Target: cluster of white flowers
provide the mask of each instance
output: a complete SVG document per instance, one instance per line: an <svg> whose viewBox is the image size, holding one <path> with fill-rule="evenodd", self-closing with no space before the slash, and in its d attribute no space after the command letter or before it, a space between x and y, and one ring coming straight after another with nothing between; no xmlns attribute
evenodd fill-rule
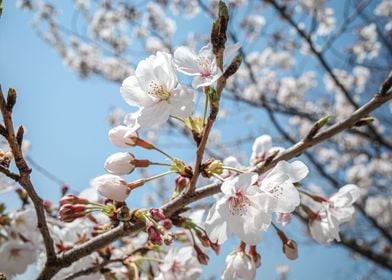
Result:
<svg viewBox="0 0 392 280"><path fill-rule="evenodd" d="M357 62L362 62L366 59L370 60L376 58L379 54L381 47L380 41L378 43L377 27L375 23L372 23L359 29L358 32L359 41L352 47L352 52L357 58Z"/></svg>
<svg viewBox="0 0 392 280"><path fill-rule="evenodd" d="M9 214L10 224L9 222L9 227L1 227L0 230L1 236L6 238L1 238L0 243L0 253L2 257L0 259L0 271L10 278L17 274L20 274L25 272L28 266L36 261L38 252L42 249L42 246L39 232L37 226L37 220L34 208L28 207L27 209L13 212Z"/></svg>

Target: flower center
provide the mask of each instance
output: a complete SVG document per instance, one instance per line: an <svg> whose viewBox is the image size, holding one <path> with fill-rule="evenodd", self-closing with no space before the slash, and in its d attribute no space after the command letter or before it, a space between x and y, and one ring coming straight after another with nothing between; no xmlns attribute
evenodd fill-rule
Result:
<svg viewBox="0 0 392 280"><path fill-rule="evenodd" d="M235 195L228 198L229 206L230 213L233 215L238 215L242 216L246 214L247 210L247 207L251 204L249 199L248 199L246 195L244 195L241 191L237 191Z"/></svg>
<svg viewBox="0 0 392 280"><path fill-rule="evenodd" d="M10 250L9 259L14 258L16 258L20 256L20 251L22 250L18 249L15 248Z"/></svg>
<svg viewBox="0 0 392 280"><path fill-rule="evenodd" d="M179 261L175 260L174 260L171 267L171 271L174 273L179 273L184 271L184 267L183 266Z"/></svg>
<svg viewBox="0 0 392 280"><path fill-rule="evenodd" d="M198 60L198 65L199 71L202 77L207 77L211 76L211 64L210 60L204 57L199 57Z"/></svg>
<svg viewBox="0 0 392 280"><path fill-rule="evenodd" d="M152 81L149 82L148 90L148 94L152 96L161 100L167 100L169 99L171 95L169 91L166 88L166 87L160 84L159 84L152 80Z"/></svg>

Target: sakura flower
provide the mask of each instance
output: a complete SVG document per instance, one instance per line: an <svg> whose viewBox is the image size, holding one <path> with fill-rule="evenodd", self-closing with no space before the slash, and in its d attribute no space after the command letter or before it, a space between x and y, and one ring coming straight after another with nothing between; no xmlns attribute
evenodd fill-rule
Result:
<svg viewBox="0 0 392 280"><path fill-rule="evenodd" d="M130 174L135 168L134 162L135 158L133 154L125 152L119 152L109 156L105 162L105 170L110 173L112 174L121 176L122 175Z"/></svg>
<svg viewBox="0 0 392 280"><path fill-rule="evenodd" d="M35 211L33 207L27 207L25 210L14 212L10 214L11 221L11 225L10 230L15 233L20 234L34 244L38 244L40 239L39 232L37 226L37 219Z"/></svg>
<svg viewBox="0 0 392 280"><path fill-rule="evenodd" d="M221 279L228 280L235 280L239 279L246 280L250 280L255 279L256 273L256 265L252 260L250 256L249 256L244 252L234 252L227 256L225 269L222 275Z"/></svg>
<svg viewBox="0 0 392 280"><path fill-rule="evenodd" d="M222 72L217 65L216 62L215 56L212 51L212 46L210 43L200 49L198 56L190 49L188 47L182 46L176 49L174 53L174 58L177 68L177 70L185 74L190 75L195 77L192 83L193 88L197 88L211 85L221 77Z"/></svg>
<svg viewBox="0 0 392 280"><path fill-rule="evenodd" d="M303 162L299 161L295 161L291 163L285 161L281 161L263 178L261 178L260 189L263 194L266 195L264 204L264 210L280 213L291 213L300 203L300 198L299 193L293 183L301 181L308 174L309 170Z"/></svg>
<svg viewBox="0 0 392 280"><path fill-rule="evenodd" d="M102 195L110 199L117 201L123 201L126 199L130 192L128 188L127 183L122 177L114 175L107 174L94 178L91 182L92 186L97 188L97 191Z"/></svg>
<svg viewBox="0 0 392 280"><path fill-rule="evenodd" d="M260 242L259 232L262 225L270 222L271 217L260 210L261 198L258 188L254 185L258 179L257 173L243 173L236 177L228 180L222 184L221 189L223 193L223 197L219 198L209 211L206 223L205 228L211 240L220 244L227 240L228 236L233 233L246 243L254 245Z"/></svg>
<svg viewBox="0 0 392 280"><path fill-rule="evenodd" d="M174 280L181 279L194 280L198 279L202 272L201 266L195 257L193 253L192 247L183 247L178 250L174 248L171 248L166 256L163 261L163 263L160 267L160 274L154 279L159 280Z"/></svg>
<svg viewBox="0 0 392 280"><path fill-rule="evenodd" d="M316 217L310 220L309 227L311 235L317 242L324 244L332 242L334 239L340 242L339 231L339 225L346 222L350 221L355 211L353 205L360 195L360 189L356 185L348 184L343 187L327 201L322 203L322 209L318 212Z"/></svg>
<svg viewBox="0 0 392 280"><path fill-rule="evenodd" d="M35 249L30 243L22 243L14 240L10 240L2 244L0 248L0 271L6 274L10 278L14 275L24 273L26 270L28 265L34 262L36 258L36 254Z"/></svg>
<svg viewBox="0 0 392 280"><path fill-rule="evenodd" d="M129 77L124 80L120 91L125 101L130 105L140 107L140 109L137 113L137 124L143 127L149 127L161 124L167 121L170 115L185 118L191 114L194 105L193 98L193 93L185 90L182 86L178 84L178 80L175 72L173 60L170 54L158 51L156 55L152 55L148 58L140 62L135 71L135 75Z"/></svg>

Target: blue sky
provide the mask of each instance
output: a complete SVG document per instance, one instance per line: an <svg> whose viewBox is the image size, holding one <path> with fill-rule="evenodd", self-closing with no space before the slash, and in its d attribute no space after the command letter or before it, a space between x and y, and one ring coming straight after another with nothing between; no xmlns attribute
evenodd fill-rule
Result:
<svg viewBox="0 0 392 280"><path fill-rule="evenodd" d="M131 110L120 97L118 84L108 82L100 78L94 77L84 80L65 67L62 61L55 51L39 39L31 27L32 15L16 9L14 1L6 1L2 18L0 20L0 82L4 93L10 87L17 88L18 100L14 112L15 124L24 124L26 132L25 138L31 141L32 147L29 154L35 161L66 182L75 190L81 190L89 185L90 178L103 174L103 163L109 154L120 151L109 143L107 136L108 127L106 120L110 107L119 106L127 110ZM271 229L264 237L259 249L262 256L262 266L258 271L259 279L276 279L275 265L280 264L289 264L291 268L288 279L356 279L354 271L367 271L367 265L364 261L352 259L345 250L334 247L317 246L313 241L302 242L303 231L301 226L295 223L286 230L300 245L300 259L289 262L281 252L281 244ZM32 180L39 194L45 199L57 201L60 195L59 185L37 172L33 171ZM223 270L224 257L237 246L235 242L230 242L223 247L219 258L211 257L210 265L206 269L204 276L218 274ZM10 194L0 196L0 201L6 201L9 208L14 208L17 202L16 195ZM131 201L138 201L143 195L142 189ZM179 32L185 32L191 26L182 26ZM231 135L233 131L223 131L224 135ZM173 153L182 153L186 150L173 150ZM209 25L201 25L209 33ZM250 153L250 145L243 147ZM230 129L230 123L221 125ZM140 156L143 151L137 150ZM22 275L21 279L29 279Z"/></svg>

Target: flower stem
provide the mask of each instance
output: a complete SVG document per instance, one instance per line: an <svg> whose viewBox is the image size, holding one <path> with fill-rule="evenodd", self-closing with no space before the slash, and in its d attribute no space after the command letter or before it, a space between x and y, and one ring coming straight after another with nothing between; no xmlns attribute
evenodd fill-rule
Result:
<svg viewBox="0 0 392 280"><path fill-rule="evenodd" d="M151 166L152 165L164 166L168 166L170 167L173 165L168 163L153 162L149 162Z"/></svg>
<svg viewBox="0 0 392 280"><path fill-rule="evenodd" d="M309 197L315 201L318 202L322 203L323 202L327 202L328 200L322 197L310 194L307 192L300 189L298 189L299 192Z"/></svg>
<svg viewBox="0 0 392 280"><path fill-rule="evenodd" d="M177 116L171 115L169 116L183 123L185 123L184 119Z"/></svg>
<svg viewBox="0 0 392 280"><path fill-rule="evenodd" d="M155 146L153 146L152 149L155 150L169 158L169 159L174 160L174 157L173 157L162 150L158 148Z"/></svg>
<svg viewBox="0 0 392 280"><path fill-rule="evenodd" d="M225 182L225 179L220 176L220 175L213 173L212 176L213 176L222 182Z"/></svg>
<svg viewBox="0 0 392 280"><path fill-rule="evenodd" d="M173 170L169 170L169 171L156 175L146 178L140 180L144 181L142 182L144 183L148 182L152 180L157 179L164 176L175 173L177 172Z"/></svg>
<svg viewBox="0 0 392 280"><path fill-rule="evenodd" d="M233 171L239 173L244 173L246 172L239 169L233 167L227 166L223 166L223 169L230 170L228 171Z"/></svg>
<svg viewBox="0 0 392 280"><path fill-rule="evenodd" d="M207 112L209 101L209 96L207 90L205 92L205 102L204 106L203 119L203 127L205 126L206 122Z"/></svg>

